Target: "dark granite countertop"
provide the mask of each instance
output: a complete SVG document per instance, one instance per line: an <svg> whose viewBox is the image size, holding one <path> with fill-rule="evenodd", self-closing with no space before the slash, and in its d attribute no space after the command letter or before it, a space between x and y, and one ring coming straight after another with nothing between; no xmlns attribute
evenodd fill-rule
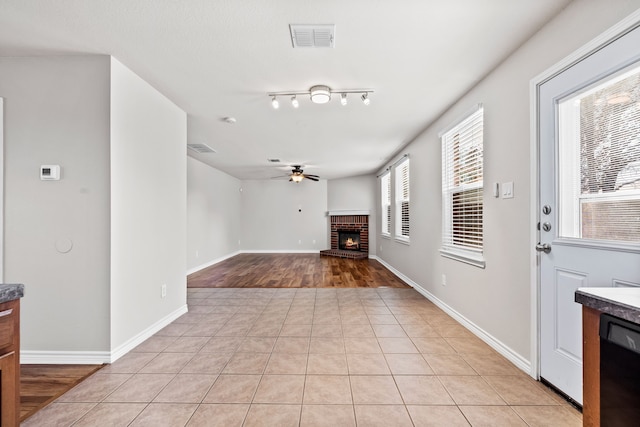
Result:
<svg viewBox="0 0 640 427"><path fill-rule="evenodd" d="M608 288L579 288L575 293L575 302L613 316L621 318L640 325L640 288L632 287L627 288L619 287L610 287Z"/></svg>
<svg viewBox="0 0 640 427"><path fill-rule="evenodd" d="M12 301L24 297L24 284L0 284L0 303Z"/></svg>

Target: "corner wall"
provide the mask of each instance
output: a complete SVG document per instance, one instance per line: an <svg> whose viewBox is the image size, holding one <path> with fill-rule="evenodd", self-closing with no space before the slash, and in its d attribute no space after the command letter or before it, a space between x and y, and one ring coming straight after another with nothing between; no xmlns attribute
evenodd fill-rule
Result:
<svg viewBox="0 0 640 427"><path fill-rule="evenodd" d="M186 114L160 93L112 57L111 67L111 350L118 354L130 348L141 336L145 338L165 323L186 311L186 203L187 197L186 170ZM166 297L161 297L161 285L166 285Z"/></svg>
<svg viewBox="0 0 640 427"><path fill-rule="evenodd" d="M25 284L25 295L21 302L21 336L22 360L37 363L44 349L48 354L59 352L60 357L78 353L103 360L110 348L109 261L110 244L109 195L109 58L105 56L52 56L23 58L0 58L0 96L4 97L5 167L4 282ZM38 168L44 164L56 164L61 166L61 179L57 181L40 181Z"/></svg>
<svg viewBox="0 0 640 427"><path fill-rule="evenodd" d="M187 156L187 265L188 273L197 271L235 254L240 250L239 245L241 225L241 181L193 158Z"/></svg>

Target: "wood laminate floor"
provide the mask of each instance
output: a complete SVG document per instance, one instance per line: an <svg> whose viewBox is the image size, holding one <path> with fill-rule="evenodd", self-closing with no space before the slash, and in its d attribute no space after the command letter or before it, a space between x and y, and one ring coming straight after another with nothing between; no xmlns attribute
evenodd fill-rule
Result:
<svg viewBox="0 0 640 427"><path fill-rule="evenodd" d="M241 254L187 276L187 288L353 288L357 287L370 288L384 287L401 288L410 288L408 286L377 261L372 259L356 260L327 257L321 257L317 254Z"/></svg>
<svg viewBox="0 0 640 427"><path fill-rule="evenodd" d="M102 367L102 365L21 365L20 398L21 402L20 413L20 420L23 421L92 374Z"/></svg>

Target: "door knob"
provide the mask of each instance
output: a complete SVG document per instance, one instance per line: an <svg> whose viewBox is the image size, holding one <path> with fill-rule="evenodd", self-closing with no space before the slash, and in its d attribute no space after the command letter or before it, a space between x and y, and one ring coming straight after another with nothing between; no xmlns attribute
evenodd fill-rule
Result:
<svg viewBox="0 0 640 427"><path fill-rule="evenodd" d="M535 249L540 252L550 253L551 251L551 245L547 243L537 243Z"/></svg>

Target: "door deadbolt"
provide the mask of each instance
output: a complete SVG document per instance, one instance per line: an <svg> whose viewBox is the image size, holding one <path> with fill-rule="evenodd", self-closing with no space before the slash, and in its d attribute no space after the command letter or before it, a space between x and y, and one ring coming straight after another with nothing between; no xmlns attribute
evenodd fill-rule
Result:
<svg viewBox="0 0 640 427"><path fill-rule="evenodd" d="M548 232L550 231L552 227L550 223L548 222L544 222L542 225L542 229L546 232Z"/></svg>
<svg viewBox="0 0 640 427"><path fill-rule="evenodd" d="M543 214L548 215L551 213L551 209L550 205L544 205L542 209Z"/></svg>

